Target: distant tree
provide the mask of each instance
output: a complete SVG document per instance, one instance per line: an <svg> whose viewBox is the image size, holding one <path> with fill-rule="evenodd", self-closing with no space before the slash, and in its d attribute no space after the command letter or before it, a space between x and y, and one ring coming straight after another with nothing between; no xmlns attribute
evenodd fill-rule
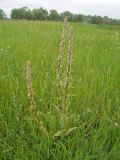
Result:
<svg viewBox="0 0 120 160"><path fill-rule="evenodd" d="M113 19L108 17L109 16L104 16L103 19L103 23L106 24L113 24L114 22L114 20Z"/></svg>
<svg viewBox="0 0 120 160"><path fill-rule="evenodd" d="M77 16L77 22L83 22L84 20L84 15L80 14L75 15Z"/></svg>
<svg viewBox="0 0 120 160"><path fill-rule="evenodd" d="M70 11L66 11L60 14L62 20L63 19L65 18L63 17L68 17L69 22L70 21L73 21L73 13L69 12Z"/></svg>
<svg viewBox="0 0 120 160"><path fill-rule="evenodd" d="M85 17L84 20L86 23L92 23L92 16L90 15L86 15L88 16L83 16Z"/></svg>
<svg viewBox="0 0 120 160"><path fill-rule="evenodd" d="M101 16L93 16L91 19L92 24L99 24L103 23L103 20Z"/></svg>
<svg viewBox="0 0 120 160"><path fill-rule="evenodd" d="M48 11L45 9L43 9L43 16L44 20L47 20L48 18Z"/></svg>
<svg viewBox="0 0 120 160"><path fill-rule="evenodd" d="M49 20L54 20L58 21L60 19L60 15L59 14L56 10L52 9L51 11L50 9Z"/></svg>
<svg viewBox="0 0 120 160"><path fill-rule="evenodd" d="M103 19L103 23L108 23L109 21L109 20L108 16L104 16Z"/></svg>
<svg viewBox="0 0 120 160"><path fill-rule="evenodd" d="M26 7L24 7L17 9L13 9L11 13L11 18L14 19L19 19L36 20L49 20L60 21L64 19L64 17L68 17L68 21L75 22L83 22L95 24L107 24L120 25L120 20L118 19L113 19L106 16L102 17L100 16L96 16L95 14L95 16L78 14L74 14L68 11L66 11L62 13L59 14L56 10L53 9L51 9L49 15L47 10L41 7L41 8L31 10ZM5 19L6 17L6 16L5 12L1 9L0 10L0 19Z"/></svg>
<svg viewBox="0 0 120 160"><path fill-rule="evenodd" d="M42 8L38 9L34 9L32 12L34 21L35 20L46 20L48 17L48 11Z"/></svg>
<svg viewBox="0 0 120 160"><path fill-rule="evenodd" d="M26 17L26 13L28 10L28 8L27 7L23 7L18 9L13 9L11 13L11 18L14 19L25 19Z"/></svg>
<svg viewBox="0 0 120 160"><path fill-rule="evenodd" d="M31 10L30 9L26 11L25 15L25 19L28 20L33 20L33 14Z"/></svg>
<svg viewBox="0 0 120 160"><path fill-rule="evenodd" d="M32 10L32 11L26 7L24 7L17 9L13 9L11 14L11 18L14 19L20 19L35 20L46 20L48 16L48 11L45 9L41 8Z"/></svg>
<svg viewBox="0 0 120 160"><path fill-rule="evenodd" d="M84 20L84 15L80 14L71 14L69 19L73 22L83 22Z"/></svg>
<svg viewBox="0 0 120 160"><path fill-rule="evenodd" d="M71 16L71 21L74 22L78 22L77 15L78 14L74 14L72 15Z"/></svg>
<svg viewBox="0 0 120 160"><path fill-rule="evenodd" d="M0 10L0 19L6 19L7 17L5 13L1 8Z"/></svg>

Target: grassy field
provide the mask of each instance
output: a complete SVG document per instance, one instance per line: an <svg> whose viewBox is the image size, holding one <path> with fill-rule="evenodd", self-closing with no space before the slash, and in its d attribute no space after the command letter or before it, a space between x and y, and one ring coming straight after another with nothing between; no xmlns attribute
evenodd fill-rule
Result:
<svg viewBox="0 0 120 160"><path fill-rule="evenodd" d="M35 94L35 99L38 110L44 114L43 120L49 131L50 135L52 135L61 129L58 123L58 119L56 116L57 101L56 86L56 75L55 68L60 46L63 23L47 22L8 21L0 22L0 160L120 160L120 27L101 26L75 23L77 24L71 24L74 30L73 61L73 69L70 96L71 104L70 102L68 126L65 129L77 127L74 131L69 134L64 134L61 136L54 139L49 136L43 135L29 112L30 108L27 92L26 81L26 64L27 60L30 60L32 64L33 80L33 87Z"/></svg>

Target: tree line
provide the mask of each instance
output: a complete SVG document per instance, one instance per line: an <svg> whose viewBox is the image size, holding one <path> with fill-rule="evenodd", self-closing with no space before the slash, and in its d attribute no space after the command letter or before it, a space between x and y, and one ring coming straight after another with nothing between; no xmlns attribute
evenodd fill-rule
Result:
<svg viewBox="0 0 120 160"><path fill-rule="evenodd" d="M74 22L84 22L94 24L111 24L120 25L120 20L118 19L113 19L106 16L103 17L94 15L95 16L79 14L74 14L68 11L62 12L64 13L59 13L58 11L53 9L49 12L45 9L41 7L42 8L34 9L32 10L26 7L24 7L17 9L13 9L11 12L11 19L20 19L33 20L54 21L63 21L64 17L67 16L69 21ZM7 17L5 13L1 8L0 10L0 19L5 19Z"/></svg>
<svg viewBox="0 0 120 160"><path fill-rule="evenodd" d="M6 19L7 17L5 13L1 8L0 11L0 21L2 19Z"/></svg>

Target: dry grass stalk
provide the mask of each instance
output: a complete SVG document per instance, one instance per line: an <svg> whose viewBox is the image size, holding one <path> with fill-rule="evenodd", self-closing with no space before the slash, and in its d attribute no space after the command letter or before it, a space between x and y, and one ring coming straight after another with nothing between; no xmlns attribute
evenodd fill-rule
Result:
<svg viewBox="0 0 120 160"><path fill-rule="evenodd" d="M36 103L35 105L34 95L32 83L32 69L31 62L29 61L27 61L27 74L26 72L27 76L26 74L27 81L27 84L28 96L30 104L32 111L35 111L36 109Z"/></svg>
<svg viewBox="0 0 120 160"><path fill-rule="evenodd" d="M71 78L72 66L72 54L73 40L73 30L71 27L69 30L69 43L67 57L67 62L66 71L65 86L64 101L64 108L63 108L65 113L66 111L67 113L68 107L68 103L67 105L68 101L68 98L69 86Z"/></svg>
<svg viewBox="0 0 120 160"><path fill-rule="evenodd" d="M67 27L67 17L65 17L64 22L64 27L62 33L62 37L60 47L60 53L58 57L56 70L57 76L57 89L59 97L60 102L61 104L59 105L62 105L63 89L63 84L61 78L62 80L62 75L63 61L64 56L65 52L66 37Z"/></svg>
<svg viewBox="0 0 120 160"><path fill-rule="evenodd" d="M39 115L37 109L34 98L34 95L32 83L32 66L30 61L27 61L27 70L26 74L28 74L26 76L27 80L27 84L28 96L31 108L31 112L34 120L36 121L38 126L42 132L46 135L48 135L47 129L45 127L41 117L42 114L41 111Z"/></svg>
<svg viewBox="0 0 120 160"><path fill-rule="evenodd" d="M67 22L67 17L65 17L64 22L64 26L63 30L61 43L60 47L60 51L57 62L57 67L56 71L57 75L57 89L60 102L60 106L62 110L63 113L67 112L68 108L68 98L69 86L71 77L72 63L72 54L73 38L73 32L71 26L70 28ZM65 49L67 43L68 45L67 55L65 54L66 50ZM64 67L64 61L66 64ZM65 77L63 79L63 73ZM67 56L67 58L65 61L66 56ZM67 41L68 39L68 43Z"/></svg>

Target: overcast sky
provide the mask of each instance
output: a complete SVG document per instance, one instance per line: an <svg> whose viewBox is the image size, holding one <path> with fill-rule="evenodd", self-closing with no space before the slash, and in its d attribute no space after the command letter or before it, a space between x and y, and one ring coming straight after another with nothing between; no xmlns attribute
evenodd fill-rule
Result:
<svg viewBox="0 0 120 160"><path fill-rule="evenodd" d="M26 6L32 9L34 8L38 8L43 7L49 10L51 9L55 9L61 12L68 10L74 13L80 13L88 15L88 14L95 15L108 16L114 18L119 18L120 20L120 0L0 0L0 8L2 8L9 16L10 14L11 9Z"/></svg>

